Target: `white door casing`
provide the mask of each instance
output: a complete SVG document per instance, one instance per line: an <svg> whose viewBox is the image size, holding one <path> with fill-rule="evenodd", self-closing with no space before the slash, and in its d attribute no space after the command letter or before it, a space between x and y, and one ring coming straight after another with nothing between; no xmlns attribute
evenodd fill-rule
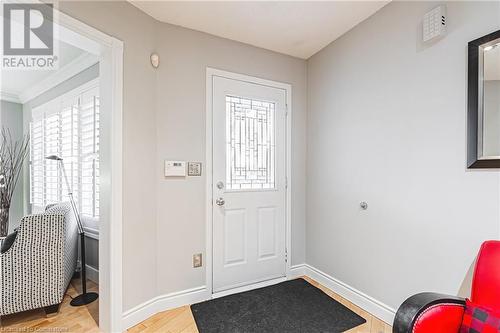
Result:
<svg viewBox="0 0 500 333"><path fill-rule="evenodd" d="M101 109L101 145L100 184L101 200L100 213L101 221L99 233L99 261L100 265L99 280L99 328L105 332L123 332L122 321L122 194L122 150L123 78L123 42L96 29L54 8L55 25L59 31L59 39L67 43L80 48L99 57ZM43 3L35 0L34 3Z"/></svg>
<svg viewBox="0 0 500 333"><path fill-rule="evenodd" d="M213 261L213 294L269 280L286 277L286 217L287 133L286 128L287 90L282 88L240 79L212 76L212 174L211 189L212 193Z"/></svg>

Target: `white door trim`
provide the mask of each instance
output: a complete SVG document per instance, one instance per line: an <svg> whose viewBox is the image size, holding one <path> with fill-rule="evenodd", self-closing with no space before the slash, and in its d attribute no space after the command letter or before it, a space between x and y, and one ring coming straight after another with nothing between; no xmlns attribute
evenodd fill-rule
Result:
<svg viewBox="0 0 500 333"><path fill-rule="evenodd" d="M100 82L101 108L109 112L101 112L102 128L101 155L106 157L101 164L101 198L102 202L100 216L110 223L101 223L100 228L99 257L99 326L101 331L108 332L122 332L122 207L122 131L123 109L123 41L108 35L54 8L55 24L59 30L59 39L76 46L100 57ZM11 0L11 2L22 2L22 0ZM34 4L42 1L33 0ZM107 100L104 96L111 96Z"/></svg>
<svg viewBox="0 0 500 333"><path fill-rule="evenodd" d="M213 295L213 218L212 214L213 202L212 192L213 158L213 139L212 135L213 121L213 77L220 77L242 81L271 87L285 90L286 94L286 155L285 159L286 167L286 180L287 184L286 189L285 210L286 236L285 234L286 248L286 278L290 278L291 256L291 189L292 185L291 168L291 117L292 105L291 100L292 88L290 84L273 81L269 80L207 67L206 74L206 178L206 249L205 253L206 273L206 286L209 293L213 298L222 296L218 294ZM266 281L244 287L245 291L260 287ZM223 292L226 295L242 291L240 287ZM272 282L280 282L282 279L276 279Z"/></svg>
<svg viewBox="0 0 500 333"><path fill-rule="evenodd" d="M63 13L58 13L61 40L66 34L71 37L75 33L80 35L81 39L86 39L89 43L80 42L80 48L89 45L89 52L94 52L92 42L98 45L98 50L100 58L100 92L102 106L111 112L101 112L103 126L101 146L101 156L103 156L101 167L101 218L110 222L100 224L99 259L100 264L99 271L99 326L102 331L109 332L122 332L122 190L122 128L123 106L123 42ZM107 102L103 96L111 96Z"/></svg>

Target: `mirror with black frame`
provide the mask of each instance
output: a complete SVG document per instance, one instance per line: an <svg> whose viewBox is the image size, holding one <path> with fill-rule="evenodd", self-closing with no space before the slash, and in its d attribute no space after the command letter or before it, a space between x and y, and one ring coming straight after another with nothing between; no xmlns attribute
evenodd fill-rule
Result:
<svg viewBox="0 0 500 333"><path fill-rule="evenodd" d="M500 30L470 42L468 48L468 163L468 168L500 168Z"/></svg>

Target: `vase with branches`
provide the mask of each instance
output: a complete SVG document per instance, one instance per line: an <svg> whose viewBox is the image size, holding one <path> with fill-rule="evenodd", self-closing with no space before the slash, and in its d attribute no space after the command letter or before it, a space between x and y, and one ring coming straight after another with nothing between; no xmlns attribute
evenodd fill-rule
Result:
<svg viewBox="0 0 500 333"><path fill-rule="evenodd" d="M0 238L7 236L9 224L9 213L13 195L23 169L23 166L29 152L29 135L25 135L19 140L14 140L9 129L2 128L0 136Z"/></svg>

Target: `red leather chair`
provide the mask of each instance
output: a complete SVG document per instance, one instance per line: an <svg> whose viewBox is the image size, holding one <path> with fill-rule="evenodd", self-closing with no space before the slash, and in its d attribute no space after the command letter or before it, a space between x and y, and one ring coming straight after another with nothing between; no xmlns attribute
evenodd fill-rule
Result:
<svg viewBox="0 0 500 333"><path fill-rule="evenodd" d="M393 333L458 333L460 329L465 307L465 299L457 297L433 293L420 293L409 298L401 305L396 314L393 329ZM471 301L476 304L495 311L500 310L500 241L487 241L483 243L479 252L475 268L472 286Z"/></svg>

